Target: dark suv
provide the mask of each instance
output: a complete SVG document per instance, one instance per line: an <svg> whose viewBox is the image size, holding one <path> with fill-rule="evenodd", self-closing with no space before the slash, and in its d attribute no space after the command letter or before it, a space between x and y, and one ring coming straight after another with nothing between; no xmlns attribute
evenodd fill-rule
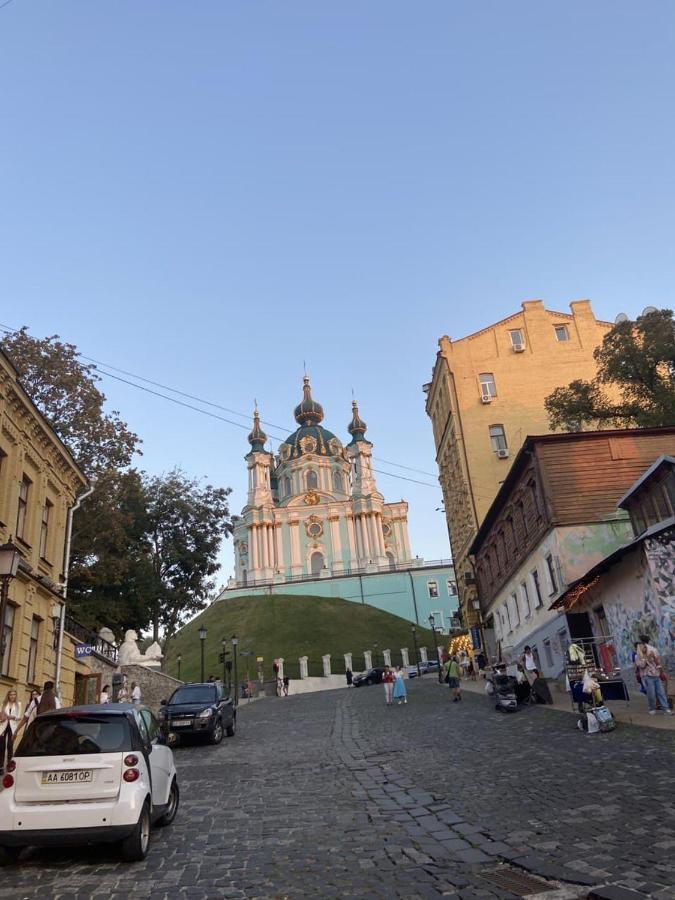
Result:
<svg viewBox="0 0 675 900"><path fill-rule="evenodd" d="M385 668L383 667L375 667L354 677L352 683L354 687L381 683Z"/></svg>
<svg viewBox="0 0 675 900"><path fill-rule="evenodd" d="M178 688L167 701L162 701L159 717L162 730L169 745L177 743L179 739L186 737L204 737L214 744L218 744L222 741L224 733L233 737L236 727L236 711L231 697L226 694L222 683L187 683Z"/></svg>

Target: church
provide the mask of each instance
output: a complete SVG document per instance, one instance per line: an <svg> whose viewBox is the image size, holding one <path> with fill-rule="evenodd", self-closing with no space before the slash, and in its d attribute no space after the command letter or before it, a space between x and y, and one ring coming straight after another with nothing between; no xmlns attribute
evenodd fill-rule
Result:
<svg viewBox="0 0 675 900"><path fill-rule="evenodd" d="M248 497L240 516L233 518L234 529L235 575L218 599L266 592L297 593L339 597L364 603L380 598L372 604L426 625L429 613L421 614L426 609L438 614L437 626L447 632L457 608L454 574L449 559L429 564L411 554L406 501L387 502L378 489L372 462L372 447L356 401L352 402L352 419L346 427L351 439L345 444L322 425L325 410L313 398L309 378L305 375L302 399L293 412L297 427L279 446L277 456L265 448L268 439L261 427L259 411L255 409L246 462L248 471ZM417 591L431 603L416 602L414 581L420 581Z"/></svg>

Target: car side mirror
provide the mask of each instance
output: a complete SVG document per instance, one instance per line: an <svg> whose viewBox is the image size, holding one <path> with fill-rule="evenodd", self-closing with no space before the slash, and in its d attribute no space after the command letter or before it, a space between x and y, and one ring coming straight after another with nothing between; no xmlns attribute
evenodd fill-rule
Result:
<svg viewBox="0 0 675 900"><path fill-rule="evenodd" d="M160 699L160 705L163 706L167 705L167 701L166 699L162 699L161 701Z"/></svg>

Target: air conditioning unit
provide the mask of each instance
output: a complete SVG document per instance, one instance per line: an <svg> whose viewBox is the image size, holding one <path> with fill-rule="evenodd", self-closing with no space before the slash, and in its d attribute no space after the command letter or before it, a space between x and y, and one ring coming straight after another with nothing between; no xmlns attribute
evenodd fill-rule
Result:
<svg viewBox="0 0 675 900"><path fill-rule="evenodd" d="M512 344L512 348L514 352L519 353L524 352L525 348L525 344L520 342L516 342Z"/></svg>
<svg viewBox="0 0 675 900"><path fill-rule="evenodd" d="M492 402L492 396L488 394L483 394L481 397L481 402L484 404L488 404Z"/></svg>
<svg viewBox="0 0 675 900"><path fill-rule="evenodd" d="M507 449L498 449L496 452L497 458L504 459L508 458L509 456L509 450Z"/></svg>

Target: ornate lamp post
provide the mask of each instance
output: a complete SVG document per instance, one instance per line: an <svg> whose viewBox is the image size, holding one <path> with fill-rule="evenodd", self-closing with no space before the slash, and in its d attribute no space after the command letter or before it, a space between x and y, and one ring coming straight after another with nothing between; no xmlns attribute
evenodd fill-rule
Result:
<svg viewBox="0 0 675 900"><path fill-rule="evenodd" d="M234 707L238 706L239 686L238 681L237 660L239 639L235 633L231 639L233 649L234 667Z"/></svg>
<svg viewBox="0 0 675 900"><path fill-rule="evenodd" d="M181 681L181 669L182 655L179 653L177 656L177 679Z"/></svg>
<svg viewBox="0 0 675 900"><path fill-rule="evenodd" d="M422 673L420 668L419 661L417 641L416 627L414 624L411 629L414 647L415 659L415 663L417 667L418 677L422 677Z"/></svg>
<svg viewBox="0 0 675 900"><path fill-rule="evenodd" d="M438 663L438 678L439 684L443 682L442 670L441 665L440 656L438 650L438 646L435 628L435 619L432 613L428 618L429 624L434 636L434 644L436 656L436 659Z"/></svg>
<svg viewBox="0 0 675 900"><path fill-rule="evenodd" d="M373 642L374 664L375 667L379 666L378 665L378 642Z"/></svg>
<svg viewBox="0 0 675 900"><path fill-rule="evenodd" d="M204 626L200 627L198 634L201 644L201 682L203 683L205 680L205 643L207 635L207 630Z"/></svg>
<svg viewBox="0 0 675 900"><path fill-rule="evenodd" d="M226 666L227 642L226 638L223 637L221 641L222 653L223 675L223 687L226 683L227 668Z"/></svg>
<svg viewBox="0 0 675 900"><path fill-rule="evenodd" d="M19 549L11 540L0 546L0 666L4 667L6 647L5 628L6 613L8 600L10 583L16 576L21 555Z"/></svg>

